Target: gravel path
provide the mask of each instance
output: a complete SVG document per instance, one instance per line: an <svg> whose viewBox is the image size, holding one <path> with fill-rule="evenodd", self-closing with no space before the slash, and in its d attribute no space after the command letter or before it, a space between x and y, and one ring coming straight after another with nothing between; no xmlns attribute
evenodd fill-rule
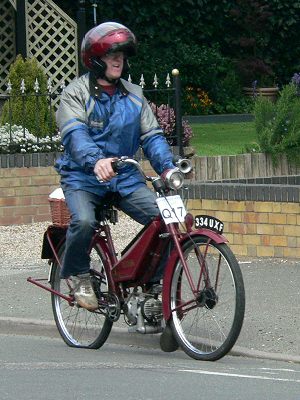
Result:
<svg viewBox="0 0 300 400"><path fill-rule="evenodd" d="M0 226L0 267L7 269L25 269L29 266L45 263L45 260L41 260L41 252L43 235L50 222L37 223L22 225ZM126 246L142 226L123 214L119 212L119 222L115 225L111 226L113 238L115 242L116 250L119 251Z"/></svg>

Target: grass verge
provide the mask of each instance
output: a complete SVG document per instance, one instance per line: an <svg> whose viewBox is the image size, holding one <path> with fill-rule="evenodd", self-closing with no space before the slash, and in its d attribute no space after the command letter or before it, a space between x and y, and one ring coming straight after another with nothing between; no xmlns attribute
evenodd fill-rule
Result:
<svg viewBox="0 0 300 400"><path fill-rule="evenodd" d="M246 151L246 147L250 148L254 144L256 143L256 134L254 124L254 122L242 122L240 123L226 123L192 124L193 133L193 137L191 140L190 145L195 148L197 155L215 156L216 155L233 155L240 154Z"/></svg>

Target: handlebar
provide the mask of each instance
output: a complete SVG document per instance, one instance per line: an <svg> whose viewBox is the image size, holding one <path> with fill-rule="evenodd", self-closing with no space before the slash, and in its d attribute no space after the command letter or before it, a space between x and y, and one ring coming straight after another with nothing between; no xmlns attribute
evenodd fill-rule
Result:
<svg viewBox="0 0 300 400"><path fill-rule="evenodd" d="M114 171L117 172L118 168L122 167L125 164L131 164L135 166L146 180L150 180L154 179L150 177L145 174L139 162L126 156L123 156L118 159L117 160L112 162L112 166ZM192 169L192 167L191 163L189 159L180 158L179 156L175 156L173 159L174 163L181 173L185 174L189 173Z"/></svg>
<svg viewBox="0 0 300 400"><path fill-rule="evenodd" d="M133 159L126 156L123 156L111 162L113 170L117 173L118 169L126 164L130 164L135 166L135 167L140 173L146 181L152 182L154 189L158 192L162 192L168 189L179 189L183 184L184 179L183 175L188 173L192 170L192 166L190 160L186 159L182 159L178 157L174 157L173 162L176 166L176 168L165 171L163 178L159 177L152 177L145 174L139 162ZM97 177L99 182L104 182L101 180Z"/></svg>
<svg viewBox="0 0 300 400"><path fill-rule="evenodd" d="M137 161L126 156L123 156L121 157L115 161L112 161L112 167L115 172L117 172L118 168L122 167L125 164L131 164L135 166L141 174L146 180L151 181L152 179L152 178L146 175L143 170L138 161Z"/></svg>

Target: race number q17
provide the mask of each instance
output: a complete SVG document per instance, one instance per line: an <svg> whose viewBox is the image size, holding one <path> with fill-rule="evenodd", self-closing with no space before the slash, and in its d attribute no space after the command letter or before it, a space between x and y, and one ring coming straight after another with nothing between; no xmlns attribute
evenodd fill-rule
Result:
<svg viewBox="0 0 300 400"><path fill-rule="evenodd" d="M160 213L166 224L174 223L183 222L186 215L186 210L182 200L180 196L178 195L173 195L175 196L170 196L158 198L156 200Z"/></svg>

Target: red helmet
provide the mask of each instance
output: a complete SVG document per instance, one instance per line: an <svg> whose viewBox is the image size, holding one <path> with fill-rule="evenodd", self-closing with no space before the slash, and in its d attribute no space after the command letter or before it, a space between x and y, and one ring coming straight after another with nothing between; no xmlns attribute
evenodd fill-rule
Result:
<svg viewBox="0 0 300 400"><path fill-rule="evenodd" d="M82 42L81 49L81 58L83 65L90 70L95 70L94 60L99 61L101 57L111 52L116 52L120 51L124 52L126 58L136 54L136 39L134 34L127 28L125 26L115 22L105 22L93 28L87 32Z"/></svg>

